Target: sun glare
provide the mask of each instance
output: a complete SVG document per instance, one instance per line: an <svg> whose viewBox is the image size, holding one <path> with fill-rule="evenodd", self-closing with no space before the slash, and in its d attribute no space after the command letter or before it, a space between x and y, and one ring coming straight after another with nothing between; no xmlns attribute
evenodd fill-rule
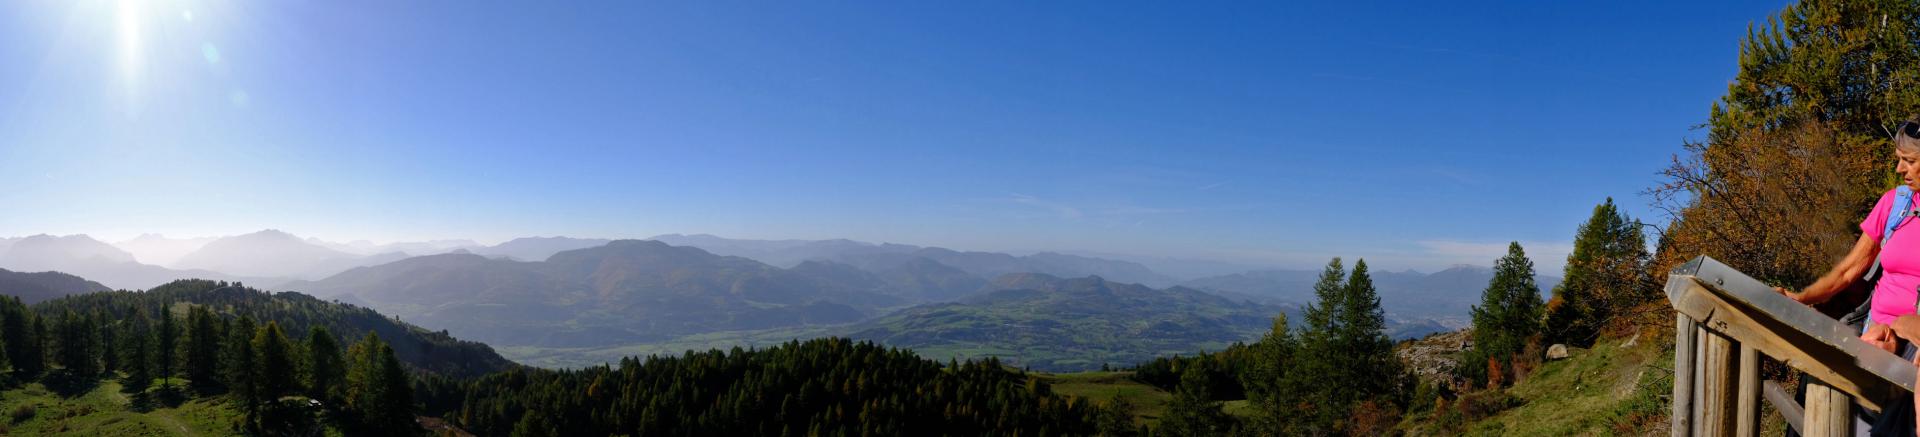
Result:
<svg viewBox="0 0 1920 437"><path fill-rule="evenodd" d="M118 75L125 93L125 97L129 103L137 101L143 72L145 68L144 37L142 31L142 23L144 2L139 0L119 0L115 8L116 20L115 30L116 34L117 65Z"/></svg>

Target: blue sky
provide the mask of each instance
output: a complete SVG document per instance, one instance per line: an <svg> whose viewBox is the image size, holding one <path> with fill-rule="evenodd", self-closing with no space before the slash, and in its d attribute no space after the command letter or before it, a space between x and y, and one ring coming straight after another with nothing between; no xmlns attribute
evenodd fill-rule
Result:
<svg viewBox="0 0 1920 437"><path fill-rule="evenodd" d="M1457 263L1489 264L1510 239L1526 243L1543 267L1558 268L1578 223L1609 195L1638 217L1663 222L1640 194L1701 122L1736 70L1737 40L1784 2L1215 3L1047 2L579 2L80 0L0 3L0 188L0 235L89 233L112 241L151 231L177 236L236 234L269 227L336 240L463 238L496 241L523 235L642 237L663 233L709 233L738 238L848 238L988 250L1071 250L1226 259L1284 267L1313 267L1331 256L1366 257L1379 267L1431 269Z"/></svg>

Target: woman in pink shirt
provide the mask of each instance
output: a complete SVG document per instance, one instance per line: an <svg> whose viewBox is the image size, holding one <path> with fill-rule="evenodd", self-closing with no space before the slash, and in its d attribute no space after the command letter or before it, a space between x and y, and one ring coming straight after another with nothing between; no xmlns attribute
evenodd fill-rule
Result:
<svg viewBox="0 0 1920 437"><path fill-rule="evenodd" d="M1848 254L1823 277L1800 291L1779 290L1789 297L1809 305L1824 302L1862 278L1867 272L1877 257L1881 265L1881 277L1873 290L1868 328L1861 338L1891 352L1895 352L1896 338L1912 342L1920 339L1920 317L1916 317L1916 301L1920 288L1920 226L1908 227L1919 220L1907 212L1891 214L1895 190L1890 190L1883 195L1860 225L1862 234ZM1894 139L1897 172L1909 188L1920 193L1920 116L1902 124ZM1884 249L1881 244L1889 217L1900 220Z"/></svg>
<svg viewBox="0 0 1920 437"><path fill-rule="evenodd" d="M1848 254L1824 276L1801 291L1778 290L1790 298L1810 305L1824 302L1863 278L1877 258L1880 264L1881 275L1872 292L1867 326L1861 337L1864 341L1909 360L1914 359L1914 344L1920 344L1920 316L1916 316L1916 299L1920 297L1920 226L1912 226L1920 220L1912 213L1915 202L1909 202L1905 211L1893 211L1897 188L1883 195L1860 225L1862 234ZM1893 137L1896 170L1908 188L1920 193L1920 116L1902 124ZM1904 429L1913 426L1903 422L1912 420L1911 404L1899 406L1889 405L1889 409L1874 421L1874 428ZM1889 220L1895 220L1891 238L1885 235ZM1920 403L1920 392L1916 392L1914 400Z"/></svg>

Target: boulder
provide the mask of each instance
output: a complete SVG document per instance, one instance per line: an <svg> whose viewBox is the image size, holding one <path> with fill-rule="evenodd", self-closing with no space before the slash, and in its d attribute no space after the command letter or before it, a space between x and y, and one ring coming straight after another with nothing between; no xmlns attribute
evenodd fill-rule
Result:
<svg viewBox="0 0 1920 437"><path fill-rule="evenodd" d="M1564 344L1554 344L1547 349L1546 356L1547 360L1556 360L1568 358L1570 355L1568 347Z"/></svg>

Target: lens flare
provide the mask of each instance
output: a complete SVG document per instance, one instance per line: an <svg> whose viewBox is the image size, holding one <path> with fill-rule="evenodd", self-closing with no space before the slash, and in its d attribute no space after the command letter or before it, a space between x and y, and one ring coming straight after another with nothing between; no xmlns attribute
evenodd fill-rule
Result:
<svg viewBox="0 0 1920 437"><path fill-rule="evenodd" d="M145 62L144 41L141 25L142 9L142 2L135 0L122 0L117 3L116 14L116 26L118 58L118 73L128 101L130 105L136 102Z"/></svg>

